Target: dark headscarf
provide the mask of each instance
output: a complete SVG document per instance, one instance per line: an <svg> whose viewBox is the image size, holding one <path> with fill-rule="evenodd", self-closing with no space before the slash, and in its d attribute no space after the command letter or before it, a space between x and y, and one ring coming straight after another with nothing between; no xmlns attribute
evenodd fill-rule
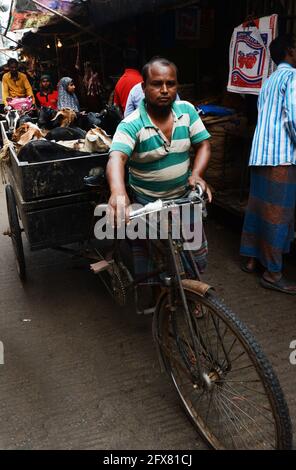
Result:
<svg viewBox="0 0 296 470"><path fill-rule="evenodd" d="M45 74L40 77L40 94L41 96L45 96L47 94L52 93L53 89L52 81L50 75L46 74ZM50 85L48 89L48 93L45 94L44 92L41 88L41 84L42 80L46 80L45 79L49 81L50 83Z"/></svg>

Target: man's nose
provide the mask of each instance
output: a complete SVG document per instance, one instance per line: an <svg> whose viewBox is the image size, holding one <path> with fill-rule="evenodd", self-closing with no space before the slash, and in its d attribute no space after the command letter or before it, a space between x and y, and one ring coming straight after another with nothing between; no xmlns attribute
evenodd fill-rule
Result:
<svg viewBox="0 0 296 470"><path fill-rule="evenodd" d="M164 84L166 83L162 84L161 91L161 93L167 93L168 91L166 84Z"/></svg>

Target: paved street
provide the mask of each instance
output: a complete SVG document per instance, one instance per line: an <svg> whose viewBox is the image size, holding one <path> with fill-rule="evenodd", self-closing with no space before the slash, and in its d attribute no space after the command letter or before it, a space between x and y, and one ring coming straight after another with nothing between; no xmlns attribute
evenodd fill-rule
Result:
<svg viewBox="0 0 296 470"><path fill-rule="evenodd" d="M88 271L85 264L49 250L30 253L25 242L28 282L22 287L15 270L14 257L10 239L0 235L0 337L5 349L5 364L0 366L0 449L201 449L206 447L195 432L181 408L176 394L167 377L160 372L151 334L151 318L138 316L128 309L121 309L114 305L95 276ZM207 229L211 250L209 267L206 279L249 326L263 346L277 373L287 398L293 422L296 429L296 367L289 364L289 344L296 336L295 298L259 288L256 276L242 273L238 267L239 233L213 220L208 220ZM6 206L4 200L4 188L0 185L0 234L7 226ZM296 277L296 266L291 262L288 268L289 275Z"/></svg>

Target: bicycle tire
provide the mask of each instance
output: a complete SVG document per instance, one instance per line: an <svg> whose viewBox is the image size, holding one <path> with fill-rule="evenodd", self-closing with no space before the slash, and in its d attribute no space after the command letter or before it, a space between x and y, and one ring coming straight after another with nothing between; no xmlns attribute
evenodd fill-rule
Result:
<svg viewBox="0 0 296 470"><path fill-rule="evenodd" d="M104 285L111 296L118 306L122 307L125 306L127 294L124 280L122 277L124 273L123 272L118 264L114 262L109 269L99 273L99 277L101 281Z"/></svg>
<svg viewBox="0 0 296 470"><path fill-rule="evenodd" d="M190 313L194 328L195 340L199 347L199 364L203 363L205 370L212 369L205 374L204 384L196 385L196 359L192 354L192 339L188 339L189 331L183 305L172 312L168 309L168 297L164 296L156 313L157 342L162 359L182 402L194 425L212 448L221 449L292 449L292 428L288 407L278 380L268 360L250 331L236 315L210 290L204 297L185 288L184 292L189 306L194 305L195 311L190 306ZM239 344L228 351L229 356L238 345L243 349L242 358L245 353L250 364L238 371L241 376L236 383L235 368L223 374L224 361L227 353L221 355L223 341L229 348L228 333L229 331ZM205 346L207 339L202 324L206 322L212 320L218 338L217 323L226 326L222 339L219 360L219 346L217 346L218 361L214 356L212 344L210 353L210 337L213 333L208 330L208 350ZM208 406L206 418L202 403L211 392L212 401ZM253 380L251 374L248 381L243 380L248 368L253 371L258 379ZM240 396L230 383L243 388L244 394ZM238 423L236 414L240 408L244 421ZM182 383L182 370L190 385L185 387L186 382ZM255 387L251 402L246 391L251 390ZM192 400L195 393L200 403ZM180 326L182 322L187 332L182 331ZM250 420L251 430L245 425ZM269 436L273 428L274 432L273 439ZM213 421L209 424L211 413ZM231 418L227 422L227 413ZM254 442L250 439L254 436Z"/></svg>
<svg viewBox="0 0 296 470"><path fill-rule="evenodd" d="M23 247L22 238L22 234L19 222L19 218L14 193L12 186L8 184L5 188L6 199L8 216L11 238L12 243L14 251L17 270L19 277L21 281L25 281L26 277L26 267Z"/></svg>

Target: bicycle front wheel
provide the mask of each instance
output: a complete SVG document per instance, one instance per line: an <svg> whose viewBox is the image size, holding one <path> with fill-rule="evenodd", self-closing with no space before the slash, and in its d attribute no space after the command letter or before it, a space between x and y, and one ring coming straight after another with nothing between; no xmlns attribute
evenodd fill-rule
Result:
<svg viewBox="0 0 296 470"><path fill-rule="evenodd" d="M253 336L244 324L211 292L202 297L191 290L184 289L193 328L193 337L190 331L184 307L180 300L172 313L169 309L169 303L166 295L161 303L157 315L157 339L163 361L186 410L197 428L210 445L216 449L290 449L292 445L291 423L286 402L278 380L270 364Z"/></svg>

